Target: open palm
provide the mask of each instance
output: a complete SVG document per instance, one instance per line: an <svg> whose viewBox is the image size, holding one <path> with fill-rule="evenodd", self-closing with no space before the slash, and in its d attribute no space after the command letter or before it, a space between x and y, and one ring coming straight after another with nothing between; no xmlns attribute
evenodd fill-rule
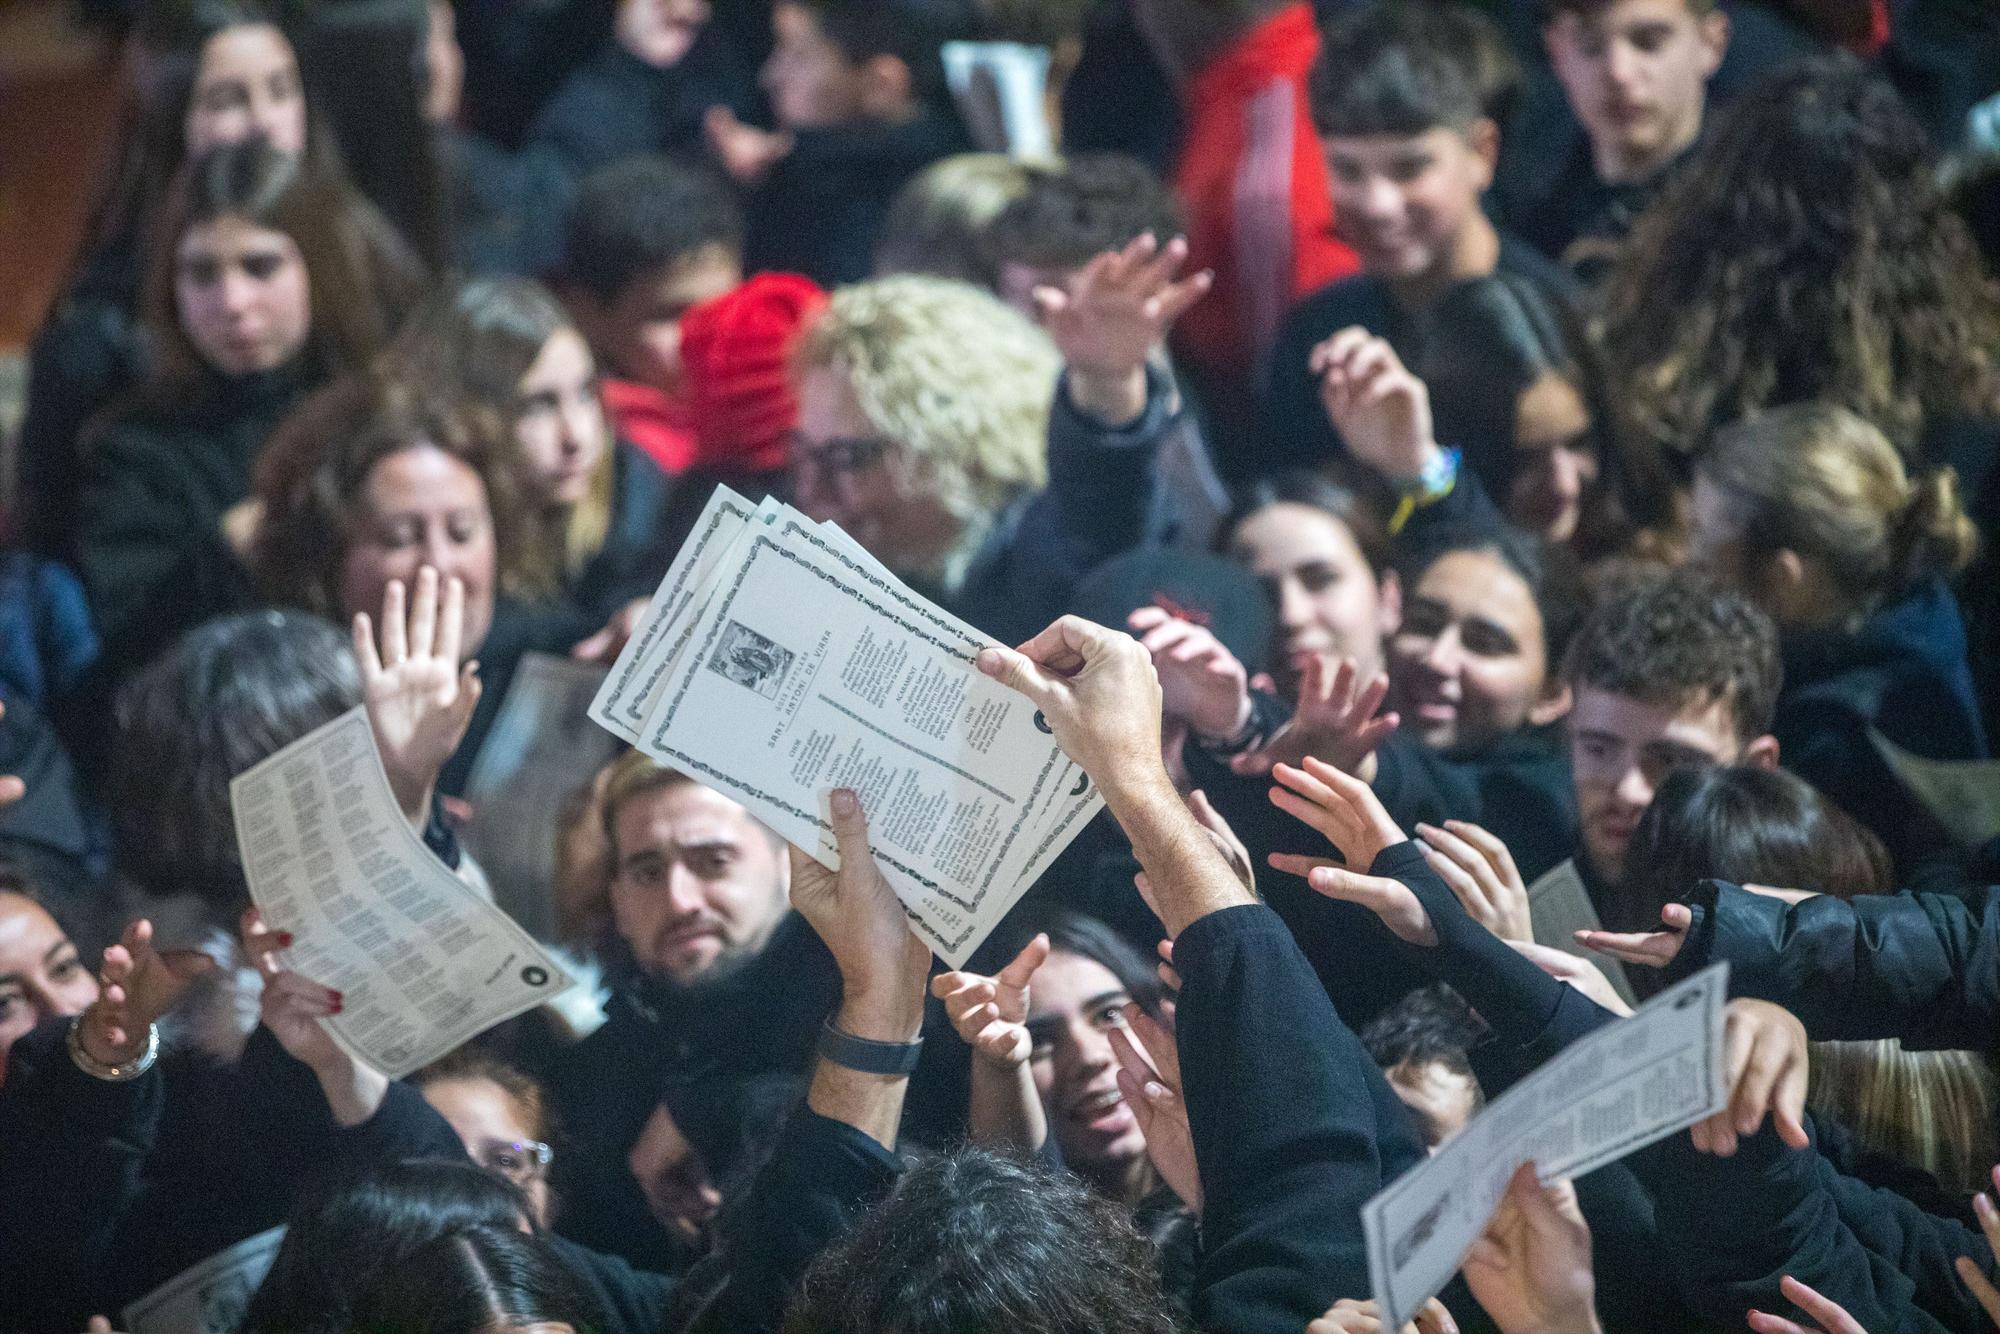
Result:
<svg viewBox="0 0 2000 1334"><path fill-rule="evenodd" d="M378 750L400 807L414 824L426 820L436 777L463 739L480 695L476 663L459 664L464 622L464 586L456 577L446 582L440 601L438 572L427 565L418 574L415 593L406 618L404 585L391 580L384 594L380 648L366 612L355 615L354 649L362 671L365 701Z"/></svg>

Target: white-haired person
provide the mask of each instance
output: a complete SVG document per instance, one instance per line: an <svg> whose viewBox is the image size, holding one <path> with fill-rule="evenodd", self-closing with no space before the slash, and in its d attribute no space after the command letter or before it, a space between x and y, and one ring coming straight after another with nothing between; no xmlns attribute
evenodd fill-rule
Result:
<svg viewBox="0 0 2000 1334"><path fill-rule="evenodd" d="M1067 291L1038 290L1045 332L984 291L954 281L906 274L841 288L802 339L795 359L801 418L792 461L795 502L813 518L835 521L888 567L976 626L1010 643L1024 640L1065 610L1075 582L1102 560L1152 539L1161 513L1154 462L1160 440L1180 405L1164 377L1147 367L1147 354L1179 314L1209 289L1209 274L1180 277L1186 243L1145 236L1088 264Z"/></svg>

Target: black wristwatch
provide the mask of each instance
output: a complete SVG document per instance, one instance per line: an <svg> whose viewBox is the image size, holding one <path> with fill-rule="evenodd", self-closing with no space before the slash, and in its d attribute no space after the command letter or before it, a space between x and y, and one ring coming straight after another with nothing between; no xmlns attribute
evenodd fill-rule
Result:
<svg viewBox="0 0 2000 1334"><path fill-rule="evenodd" d="M856 1037L837 1029L830 1016L824 1023L818 1039L817 1049L820 1056L835 1064L864 1073L887 1076L906 1076L916 1069L922 1049L922 1038L907 1043L885 1042Z"/></svg>

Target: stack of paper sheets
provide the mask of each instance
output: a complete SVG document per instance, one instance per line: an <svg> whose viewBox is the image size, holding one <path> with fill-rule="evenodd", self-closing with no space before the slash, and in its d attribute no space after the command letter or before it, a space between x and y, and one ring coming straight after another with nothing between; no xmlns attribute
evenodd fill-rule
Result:
<svg viewBox="0 0 2000 1334"><path fill-rule="evenodd" d="M963 962L1102 805L1094 785L1063 753L1030 701L976 670L976 654L994 641L916 594L839 530L770 499L757 506L719 487L592 705L592 718L655 758L743 804L754 816L831 868L839 862L825 803L832 788L849 787L860 793L877 862L927 943L954 968Z"/></svg>

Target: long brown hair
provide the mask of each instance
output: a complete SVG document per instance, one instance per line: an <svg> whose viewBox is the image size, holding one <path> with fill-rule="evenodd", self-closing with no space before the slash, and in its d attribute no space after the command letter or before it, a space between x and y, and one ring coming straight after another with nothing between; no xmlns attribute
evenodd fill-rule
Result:
<svg viewBox="0 0 2000 1334"><path fill-rule="evenodd" d="M331 374L365 366L384 347L429 280L423 265L373 208L339 180L257 140L213 149L184 168L150 234L141 300L142 318L154 343L155 363L141 395L153 405L170 407L199 396L214 376L181 327L175 292L178 248L189 229L229 216L289 236L300 251L310 283L311 328L306 349L320 372Z"/></svg>
<svg viewBox="0 0 2000 1334"><path fill-rule="evenodd" d="M510 444L485 416L454 411L395 382L370 374L347 375L308 398L276 432L255 468L254 493L264 510L249 561L253 575L270 601L311 610L341 623L351 609L341 606L341 577L357 509L370 474L381 461L410 448L430 445L470 466L482 479L491 515L501 587L518 528L518 505L505 456Z"/></svg>
<svg viewBox="0 0 2000 1334"><path fill-rule="evenodd" d="M1764 408L1813 398L1837 403L1882 428L1906 458L1917 459L1923 426L1937 416L2000 411L1994 359L2000 344L2000 293L1985 274L1969 236L1942 196L1924 131L1891 88L1848 56L1804 61L1770 77L1716 116L1712 133L1639 226L1606 292L1605 343L1620 427L1642 446L1679 462L1679 480L1718 427ZM1642 522L1667 522L1657 497Z"/></svg>
<svg viewBox="0 0 2000 1334"><path fill-rule="evenodd" d="M521 412L519 385L551 337L576 327L564 309L541 285L523 278L475 278L427 302L392 347L387 360L405 382L456 401L463 410L490 413L510 435ZM587 496L575 504L548 511L527 504L528 480L520 474L518 448L507 451L525 509L518 548L511 554L510 579L525 595L552 597L602 549L610 526L614 480L614 451L607 418L603 450Z"/></svg>

